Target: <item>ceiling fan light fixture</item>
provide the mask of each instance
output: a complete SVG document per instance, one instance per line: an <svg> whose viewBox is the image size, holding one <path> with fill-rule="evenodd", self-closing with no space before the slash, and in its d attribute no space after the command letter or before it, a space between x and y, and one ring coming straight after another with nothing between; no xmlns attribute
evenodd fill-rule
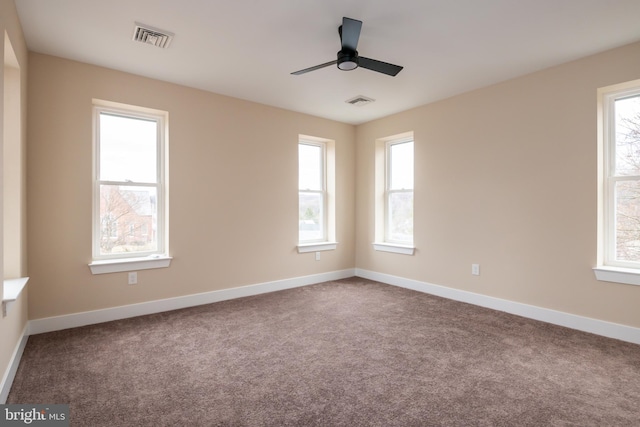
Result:
<svg viewBox="0 0 640 427"><path fill-rule="evenodd" d="M357 52L349 52L344 50L338 52L337 66L340 70L347 71L356 69L359 65L358 60L358 56Z"/></svg>
<svg viewBox="0 0 640 427"><path fill-rule="evenodd" d="M338 68L344 71L349 71L354 69L358 67L358 64L355 62L350 61L346 61L338 64Z"/></svg>

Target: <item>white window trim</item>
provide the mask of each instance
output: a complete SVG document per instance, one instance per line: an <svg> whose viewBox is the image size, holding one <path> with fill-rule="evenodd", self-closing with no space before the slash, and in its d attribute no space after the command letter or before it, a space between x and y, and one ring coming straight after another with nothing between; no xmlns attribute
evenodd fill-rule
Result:
<svg viewBox="0 0 640 427"><path fill-rule="evenodd" d="M383 243L376 242L372 243L374 250L378 251L394 253L408 255L414 255L415 251L415 247L411 245L403 245L391 243Z"/></svg>
<svg viewBox="0 0 640 427"><path fill-rule="evenodd" d="M168 224L168 167L167 163L168 135L167 128L168 114L164 111L96 99L93 99L93 127L94 131L93 140L93 202L92 225L92 261L89 265L92 274L99 274L168 267L172 259L168 254L169 241ZM151 185L144 183L127 183L127 185L138 186L151 186L157 188L158 224L158 250L151 252L143 252L135 254L121 254L108 256L100 255L99 245L100 227L100 184L107 184L111 182L99 180L99 119L100 113L108 113L130 117L136 117L154 120L158 122L158 149L157 162L158 183Z"/></svg>
<svg viewBox="0 0 640 427"><path fill-rule="evenodd" d="M601 266L593 268L594 273L598 281L602 281L633 285L640 285L640 273L635 269L627 269L619 267L611 267Z"/></svg>
<svg viewBox="0 0 640 427"><path fill-rule="evenodd" d="M8 314L11 307L16 301L26 286L29 279L29 277L22 277L24 278L10 279L3 280L2 310L2 317L6 317Z"/></svg>
<svg viewBox="0 0 640 427"><path fill-rule="evenodd" d="M318 243L310 243L306 244L302 243L297 245L298 253L305 253L321 251L335 250L337 248L338 242L320 242Z"/></svg>
<svg viewBox="0 0 640 427"><path fill-rule="evenodd" d="M121 259L114 259L94 261L88 265L93 275L121 272L133 271L149 269L164 268L169 267L173 258L168 256L154 255L146 257Z"/></svg>
<svg viewBox="0 0 640 427"><path fill-rule="evenodd" d="M597 280L602 281L634 285L640 285L640 263L625 262L615 260L615 240L613 236L615 225L614 186L617 181L638 179L632 176L622 178L613 176L612 172L615 167L615 150L613 146L615 142L614 100L634 95L640 95L640 80L633 81L598 89L598 184L597 265L593 269Z"/></svg>
<svg viewBox="0 0 640 427"><path fill-rule="evenodd" d="M298 146L301 144L313 145L322 147L322 175L323 191L323 238L314 240L309 240L299 241L296 246L298 253L304 253L333 250L337 248L338 242L336 241L335 222L335 141L306 135L299 135ZM298 189L298 195L301 192L314 192L314 190L304 190Z"/></svg>
<svg viewBox="0 0 640 427"><path fill-rule="evenodd" d="M306 139L300 139L298 146L303 145L318 147L321 149L321 157L320 159L321 163L320 174L321 190L303 189L298 188L298 194L303 193L312 193L321 195L322 205L322 236L318 239L302 240L298 241L300 245L323 242L326 242L328 233L327 226L327 204L328 196L327 198L326 169L326 144L321 141L313 141Z"/></svg>
<svg viewBox="0 0 640 427"><path fill-rule="evenodd" d="M376 179L376 189L377 199L375 209L375 240L372 244L374 250L383 252L387 252L406 255L414 255L416 249L414 241L410 242L401 242L388 239L389 226L388 222L390 218L388 212L389 206L389 194L393 192L410 192L415 194L414 189L408 190L389 190L389 179L390 181L389 164L390 159L389 152L390 146L397 144L415 141L413 131L400 134L376 140L376 163L375 167Z"/></svg>

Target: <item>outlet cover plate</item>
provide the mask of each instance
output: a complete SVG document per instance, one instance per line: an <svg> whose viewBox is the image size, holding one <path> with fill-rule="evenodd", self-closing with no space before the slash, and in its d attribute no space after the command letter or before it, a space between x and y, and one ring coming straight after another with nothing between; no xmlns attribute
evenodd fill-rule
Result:
<svg viewBox="0 0 640 427"><path fill-rule="evenodd" d="M480 274L480 265L478 264L472 264L471 273L473 275L479 276Z"/></svg>

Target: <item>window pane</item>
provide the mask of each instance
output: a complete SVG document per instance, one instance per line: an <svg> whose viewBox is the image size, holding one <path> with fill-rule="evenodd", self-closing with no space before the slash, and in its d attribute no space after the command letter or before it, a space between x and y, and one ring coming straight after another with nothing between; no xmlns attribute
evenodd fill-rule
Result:
<svg viewBox="0 0 640 427"><path fill-rule="evenodd" d="M411 142L392 144L389 149L389 166L390 170L389 185L389 190L409 189L413 189L414 166L413 153L414 144L412 140Z"/></svg>
<svg viewBox="0 0 640 427"><path fill-rule="evenodd" d="M100 255L147 252L157 250L157 197L156 188L127 186L100 185Z"/></svg>
<svg viewBox="0 0 640 427"><path fill-rule="evenodd" d="M640 175L640 95L627 98L619 99L615 101L615 135L616 143L615 147L616 155L616 175Z"/></svg>
<svg viewBox="0 0 640 427"><path fill-rule="evenodd" d="M317 145L299 144L299 190L323 190L323 167L322 163L323 159L322 152L322 147Z"/></svg>
<svg viewBox="0 0 640 427"><path fill-rule="evenodd" d="M413 192L395 192L389 194L388 221L388 241L412 243L413 239Z"/></svg>
<svg viewBox="0 0 640 427"><path fill-rule="evenodd" d="M107 181L153 183L157 182L157 121L119 116L104 113L100 113L100 154L100 180Z"/></svg>
<svg viewBox="0 0 640 427"><path fill-rule="evenodd" d="M321 193L299 192L299 241L305 241L320 240L324 238L323 221L324 208L323 207L323 198Z"/></svg>
<svg viewBox="0 0 640 427"><path fill-rule="evenodd" d="M624 181L616 183L616 216L615 220L616 234L616 259L622 261L627 261L640 262L640 181Z"/></svg>

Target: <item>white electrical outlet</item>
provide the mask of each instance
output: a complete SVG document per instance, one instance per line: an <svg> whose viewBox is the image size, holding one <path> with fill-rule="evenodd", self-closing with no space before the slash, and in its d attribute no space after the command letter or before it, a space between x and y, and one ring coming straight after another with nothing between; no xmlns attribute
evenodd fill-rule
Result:
<svg viewBox="0 0 640 427"><path fill-rule="evenodd" d="M131 285L137 284L137 272L129 272L128 275L128 284Z"/></svg>
<svg viewBox="0 0 640 427"><path fill-rule="evenodd" d="M479 276L480 274L480 265L478 264L472 264L471 270L471 274L474 275Z"/></svg>
<svg viewBox="0 0 640 427"><path fill-rule="evenodd" d="M316 261L320 261L321 257L321 253L319 252L315 252L315 259Z"/></svg>

